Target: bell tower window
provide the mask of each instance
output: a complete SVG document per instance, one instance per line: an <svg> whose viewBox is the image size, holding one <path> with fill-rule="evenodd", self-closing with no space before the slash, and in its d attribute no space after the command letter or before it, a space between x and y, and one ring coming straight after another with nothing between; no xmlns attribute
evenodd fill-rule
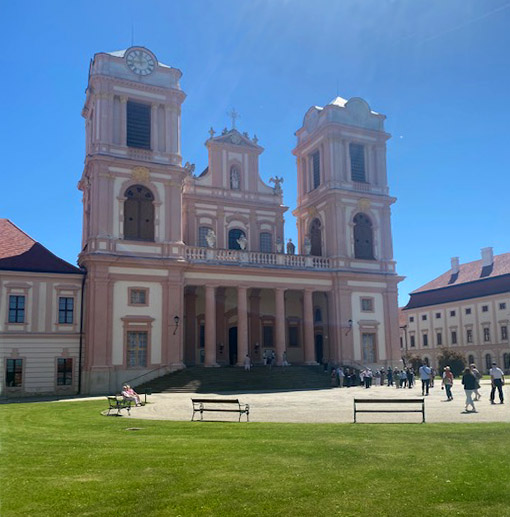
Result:
<svg viewBox="0 0 510 517"><path fill-rule="evenodd" d="M351 177L352 181L359 182L366 182L365 159L365 151L364 146L359 144L351 143L349 147L351 163Z"/></svg>
<svg viewBox="0 0 510 517"><path fill-rule="evenodd" d="M154 197L151 191L140 185L134 185L125 192L126 199L124 203L124 239L129 240L154 241Z"/></svg>
<svg viewBox="0 0 510 517"><path fill-rule="evenodd" d="M320 152L316 151L311 155L310 162L311 169L312 189L313 190L319 187L321 182L320 171Z"/></svg>
<svg viewBox="0 0 510 517"><path fill-rule="evenodd" d="M149 105L128 101L127 104L127 146L132 147L150 150L151 132L151 109Z"/></svg>
<svg viewBox="0 0 510 517"><path fill-rule="evenodd" d="M354 254L356 259L374 260L373 245L373 230L371 221L364 213L358 213L354 218Z"/></svg>

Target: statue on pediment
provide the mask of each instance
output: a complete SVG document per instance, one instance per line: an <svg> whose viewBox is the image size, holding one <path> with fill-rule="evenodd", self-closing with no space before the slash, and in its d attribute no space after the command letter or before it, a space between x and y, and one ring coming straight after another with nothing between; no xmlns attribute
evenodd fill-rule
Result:
<svg viewBox="0 0 510 517"><path fill-rule="evenodd" d="M283 189L282 191L281 185L284 181L283 177L280 177L277 176L270 178L269 182L275 184L273 191L275 195L282 195L283 193Z"/></svg>

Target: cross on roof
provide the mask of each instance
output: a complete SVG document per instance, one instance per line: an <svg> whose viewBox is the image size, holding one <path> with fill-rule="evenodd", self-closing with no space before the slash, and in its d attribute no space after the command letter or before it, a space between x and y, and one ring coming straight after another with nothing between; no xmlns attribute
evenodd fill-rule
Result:
<svg viewBox="0 0 510 517"><path fill-rule="evenodd" d="M239 114L234 108L229 112L228 111L227 115L232 118L232 129L235 129L236 127L235 123L237 118L240 118Z"/></svg>

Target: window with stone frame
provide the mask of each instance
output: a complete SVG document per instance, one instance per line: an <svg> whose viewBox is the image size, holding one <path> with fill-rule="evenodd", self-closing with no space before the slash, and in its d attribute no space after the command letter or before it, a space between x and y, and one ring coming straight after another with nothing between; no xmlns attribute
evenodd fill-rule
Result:
<svg viewBox="0 0 510 517"><path fill-rule="evenodd" d="M416 344L415 343L415 337L414 335L410 335L410 346L411 348L415 348Z"/></svg>
<svg viewBox="0 0 510 517"><path fill-rule="evenodd" d="M488 327L484 327L483 330L483 334L484 342L489 342L490 340L490 328Z"/></svg>
<svg viewBox="0 0 510 517"><path fill-rule="evenodd" d="M202 226L198 228L198 241L197 246L207 248L208 246L207 240L206 238L211 228L207 226Z"/></svg>
<svg viewBox="0 0 510 517"><path fill-rule="evenodd" d="M57 358L57 386L71 386L73 379L73 358Z"/></svg>
<svg viewBox="0 0 510 517"><path fill-rule="evenodd" d="M124 195L126 199L124 203L124 239L128 240L149 241L154 241L154 196L150 190L141 185L134 185L127 189Z"/></svg>
<svg viewBox="0 0 510 517"><path fill-rule="evenodd" d="M17 388L22 387L23 381L23 359L18 358L14 359L7 358L6 363L6 374L5 379L6 387L11 388Z"/></svg>
<svg viewBox="0 0 510 517"><path fill-rule="evenodd" d="M506 310L506 303L504 302L500 303L499 304L499 310Z"/></svg>
<svg viewBox="0 0 510 517"><path fill-rule="evenodd" d="M374 302L373 298L367 297L365 298L361 298L361 310L364 312L373 312L374 308Z"/></svg>
<svg viewBox="0 0 510 517"><path fill-rule="evenodd" d="M272 253L272 234L268 232L261 232L259 236L259 239L260 251L264 253Z"/></svg>
<svg viewBox="0 0 510 517"><path fill-rule="evenodd" d="M288 329L288 346L291 347L299 347L299 328L297 324L289 324Z"/></svg>
<svg viewBox="0 0 510 517"><path fill-rule="evenodd" d="M263 347L267 348L271 348L274 346L274 342L273 337L274 331L273 324L271 323L267 323L267 322L263 324L262 329L262 333Z"/></svg>
<svg viewBox="0 0 510 517"><path fill-rule="evenodd" d="M508 329L506 325L502 325L501 328L501 340L505 341L508 340Z"/></svg>
<svg viewBox="0 0 510 517"><path fill-rule="evenodd" d="M442 344L442 334L441 332L437 332L436 335L436 340L437 346L441 346Z"/></svg>
<svg viewBox="0 0 510 517"><path fill-rule="evenodd" d="M354 255L356 259L374 260L373 231L372 223L369 217L363 213L357 213L353 219L354 226L353 230L354 236Z"/></svg>
<svg viewBox="0 0 510 517"><path fill-rule="evenodd" d="M509 370L510 368L510 353L504 353L503 356L503 366L504 370Z"/></svg>
<svg viewBox="0 0 510 517"><path fill-rule="evenodd" d="M488 312L489 310L489 309L488 305L483 305L482 308L482 312Z"/></svg>
<svg viewBox="0 0 510 517"><path fill-rule="evenodd" d="M72 324L74 320L74 297L59 297L59 324Z"/></svg>
<svg viewBox="0 0 510 517"><path fill-rule="evenodd" d="M129 305L148 306L148 288L139 288L133 287L129 289Z"/></svg>
<svg viewBox="0 0 510 517"><path fill-rule="evenodd" d="M457 344L457 332L455 331L451 331L451 344Z"/></svg>
<svg viewBox="0 0 510 517"><path fill-rule="evenodd" d="M468 328L467 330L466 328L466 342L468 343L472 343L473 341L473 333L472 329Z"/></svg>
<svg viewBox="0 0 510 517"><path fill-rule="evenodd" d="M132 147L150 150L151 148L151 106L146 104L131 101L127 101L127 118L126 123L127 137L126 142L128 147Z"/></svg>
<svg viewBox="0 0 510 517"><path fill-rule="evenodd" d="M312 190L313 190L319 187L321 182L320 167L320 153L318 150L311 154L310 158L310 162L312 182Z"/></svg>
<svg viewBox="0 0 510 517"><path fill-rule="evenodd" d="M422 339L423 347L428 347L428 335L429 334L425 333L422 335Z"/></svg>
<svg viewBox="0 0 510 517"><path fill-rule="evenodd" d="M360 144L350 143L349 146L350 157L351 167L351 177L352 181L366 183L365 156L365 146Z"/></svg>
<svg viewBox="0 0 510 517"><path fill-rule="evenodd" d="M242 236L246 239L246 235L244 231L240 229L234 228L229 231L228 236L228 249L233 250L241 250L241 247L238 241L241 237Z"/></svg>
<svg viewBox="0 0 510 517"><path fill-rule="evenodd" d="M126 349L127 353L127 368L136 368L147 367L148 351L148 331L127 331L127 345Z"/></svg>
<svg viewBox="0 0 510 517"><path fill-rule="evenodd" d="M472 310L471 312L471 308L466 308L465 310L465 314L467 315L471 314Z"/></svg>
<svg viewBox="0 0 510 517"><path fill-rule="evenodd" d="M9 304L8 323L25 323L25 295L9 295Z"/></svg>

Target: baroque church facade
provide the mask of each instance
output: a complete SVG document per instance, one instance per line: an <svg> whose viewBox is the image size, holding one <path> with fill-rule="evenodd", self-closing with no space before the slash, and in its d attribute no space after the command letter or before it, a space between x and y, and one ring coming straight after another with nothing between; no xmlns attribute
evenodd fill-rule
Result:
<svg viewBox="0 0 510 517"><path fill-rule="evenodd" d="M125 382L138 383L193 364L210 367L242 365L247 354L256 365L273 352L277 363L312 364L327 362L350 365L390 366L400 361L397 286L400 281L393 258L390 213L392 202L387 181L385 116L372 111L364 100L336 98L325 107L310 107L296 133L297 206L294 212L298 230L297 248L284 237L283 178L273 177L267 185L259 174L259 157L263 151L256 138L233 127L217 134L211 129L206 144L209 164L201 174L195 174L194 165L184 162L181 149L181 106L186 96L180 85L181 71L159 62L153 52L143 47L132 47L124 51L96 54L91 61L83 113L86 129L86 153L84 170L78 185L83 194L83 238L78 263L86 275L83 296L84 308L80 381L82 393L114 392Z"/></svg>

